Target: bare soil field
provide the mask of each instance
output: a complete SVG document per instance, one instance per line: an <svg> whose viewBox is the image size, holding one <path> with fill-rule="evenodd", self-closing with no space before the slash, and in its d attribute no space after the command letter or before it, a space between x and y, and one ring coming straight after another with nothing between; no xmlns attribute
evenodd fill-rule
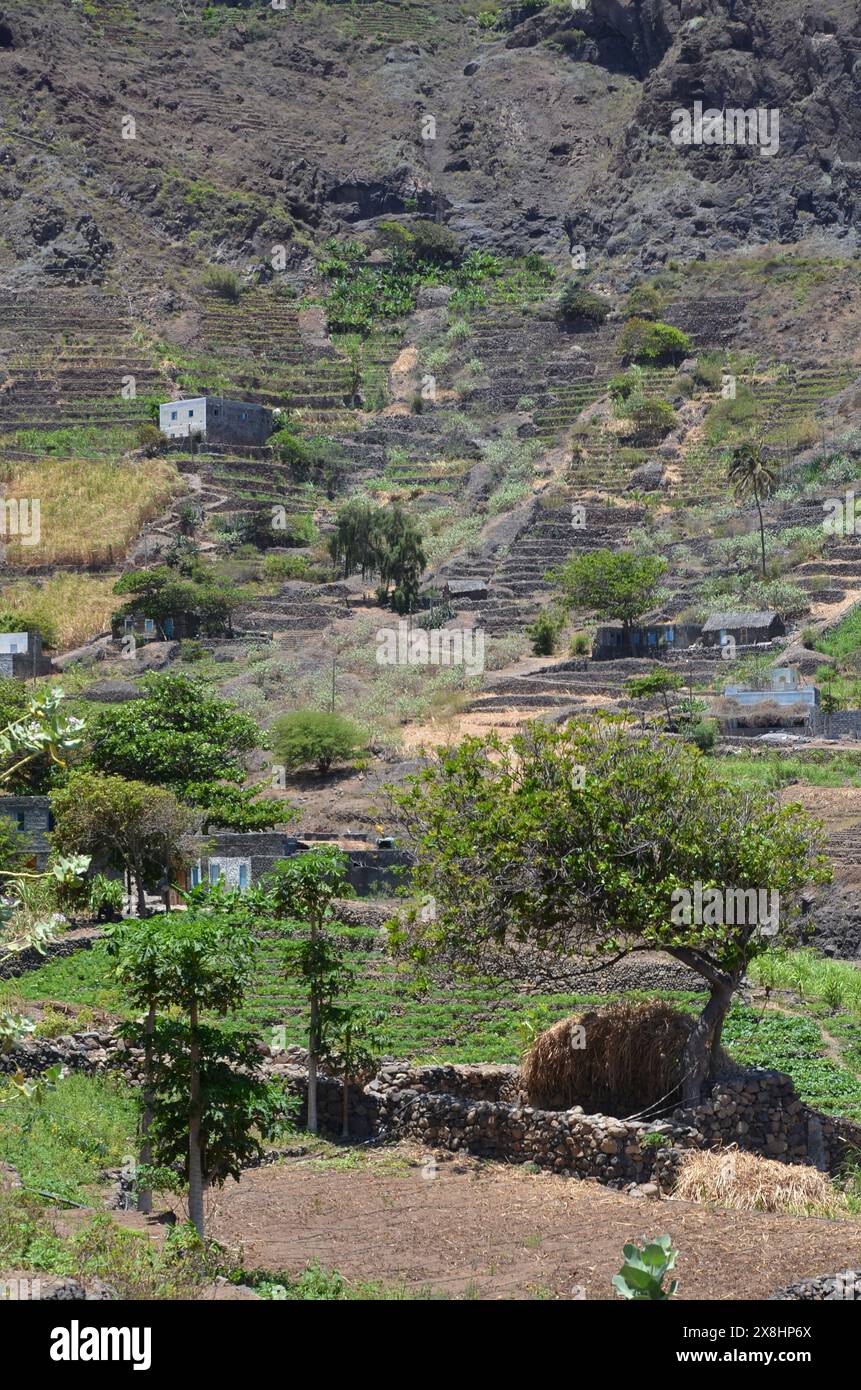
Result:
<svg viewBox="0 0 861 1390"><path fill-rule="evenodd" d="M421 1150L401 1147L369 1153L345 1169L307 1156L249 1172L211 1198L211 1235L228 1246L242 1246L245 1267L297 1274L312 1260L351 1279L377 1280L440 1296L488 1299L573 1298L582 1287L588 1299L608 1300L625 1241L669 1232L677 1249L680 1299L762 1299L797 1279L854 1266L861 1246L861 1220L834 1221L712 1209L685 1202L630 1197L597 1185L451 1155L436 1156L435 1170Z"/></svg>

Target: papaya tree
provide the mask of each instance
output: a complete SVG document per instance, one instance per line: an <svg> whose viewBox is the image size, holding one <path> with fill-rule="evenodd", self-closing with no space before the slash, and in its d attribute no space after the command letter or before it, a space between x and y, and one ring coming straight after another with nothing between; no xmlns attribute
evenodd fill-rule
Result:
<svg viewBox="0 0 861 1390"><path fill-rule="evenodd" d="M175 917L162 916L120 932L115 939L119 977L131 1006L155 1012L148 1045L149 1069L144 1104L149 1112L144 1151L161 1175L181 1168L187 1188L189 1217L201 1237L205 1231L204 1198L207 1187L240 1177L242 1166L261 1151L261 1140L276 1131L288 1115L290 1104L283 1093L257 1076L259 1041L255 1032L240 1027L232 1017L243 1002L253 969L254 943L246 924L221 911L191 910ZM125 1034L133 1041L142 1042L139 1025L130 1025Z"/></svg>
<svg viewBox="0 0 861 1390"><path fill-rule="evenodd" d="M599 957L607 963L637 950L663 950L702 977L710 995L688 1036L683 1061L682 1093L685 1104L696 1104L716 1063L724 1020L750 960L772 943L791 916L802 887L829 877L819 826L797 806L781 806L769 791L728 786L696 748L661 735L637 735L620 723L572 725L563 730L533 723L506 744L496 736L466 739L458 748L438 751L421 771L389 793L393 813L417 856L412 885L433 895L436 911L390 928L395 942L421 960L439 959L479 969L502 950L523 945L569 957ZM756 911L767 893L768 914Z"/></svg>
<svg viewBox="0 0 861 1390"><path fill-rule="evenodd" d="M312 1134L318 1130L317 1084L319 1063L324 1052L324 1041L331 1008L349 986L353 974L346 965L342 946L336 937L340 926L333 908L334 899L349 896L346 855L334 847L324 846L278 862L257 893L249 898L255 912L268 922L274 921L283 938L281 952L286 974L301 977L306 985L309 999L307 1125Z"/></svg>

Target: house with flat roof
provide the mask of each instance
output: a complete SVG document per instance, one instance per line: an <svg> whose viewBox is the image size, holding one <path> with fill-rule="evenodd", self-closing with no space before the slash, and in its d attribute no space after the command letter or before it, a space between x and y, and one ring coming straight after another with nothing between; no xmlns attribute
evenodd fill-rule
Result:
<svg viewBox="0 0 861 1390"><path fill-rule="evenodd" d="M0 676L26 679L45 674L50 664L43 655L41 635L37 632L19 632L17 633L0 633Z"/></svg>
<svg viewBox="0 0 861 1390"><path fill-rule="evenodd" d="M195 398L176 400L160 405L159 414L160 431L170 439L181 439L196 436L204 437L209 443L257 446L264 445L272 431L273 412L268 408L254 403L229 400L221 396L204 396Z"/></svg>

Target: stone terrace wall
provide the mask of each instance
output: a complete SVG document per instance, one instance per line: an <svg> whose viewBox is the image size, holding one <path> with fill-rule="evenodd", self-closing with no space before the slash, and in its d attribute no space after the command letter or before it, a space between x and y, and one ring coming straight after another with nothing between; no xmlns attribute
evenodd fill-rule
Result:
<svg viewBox="0 0 861 1390"><path fill-rule="evenodd" d="M591 1177L615 1186L652 1181L671 1187L680 1150L733 1144L781 1161L813 1164L834 1173L852 1146L861 1150L861 1127L813 1111L799 1100L789 1076L771 1071L753 1072L715 1084L708 1100L694 1111L677 1110L659 1123L585 1114L581 1106L567 1111L539 1110L517 1099L517 1068L436 1068L384 1068L366 1090L379 1098L379 1123L384 1135L410 1138L430 1148L448 1148L516 1162L529 1162L578 1177ZM664 1136L661 1147L642 1139L648 1133Z"/></svg>
<svg viewBox="0 0 861 1390"><path fill-rule="evenodd" d="M8 956L0 961L0 979L9 979L17 977L41 966L53 959L70 956L81 950L89 949L95 941L101 938L104 934L101 928L89 927L69 932L46 944L41 952L32 947Z"/></svg>
<svg viewBox="0 0 861 1390"><path fill-rule="evenodd" d="M806 1163L834 1174L853 1149L861 1153L861 1126L816 1112L799 1100L789 1076L776 1071L751 1071L715 1083L707 1100L694 1110L677 1109L658 1122L585 1113L581 1106L558 1112L529 1106L519 1091L519 1070L513 1066L412 1066L396 1063L384 1066L366 1087L349 1087L349 1132L354 1139L409 1139L429 1149L449 1149L514 1163L528 1162L573 1177L592 1178L616 1188L652 1182L670 1191L683 1150L733 1145L783 1162ZM142 1081L142 1053L129 1049L110 1032L95 1031L53 1040L29 1039L0 1059L0 1073L20 1069L28 1077L55 1063L92 1074L122 1068L132 1082ZM295 1048L290 1056L260 1056L264 1072L283 1079L300 1101L299 1124L306 1121L307 1071ZM342 1126L342 1088L340 1080L323 1074L318 1081L318 1107L321 1130L339 1136Z"/></svg>

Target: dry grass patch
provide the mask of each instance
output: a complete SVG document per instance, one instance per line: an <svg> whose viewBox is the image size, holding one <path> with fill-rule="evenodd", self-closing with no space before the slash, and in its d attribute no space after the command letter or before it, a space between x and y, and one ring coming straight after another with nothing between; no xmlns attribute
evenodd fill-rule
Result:
<svg viewBox="0 0 861 1390"><path fill-rule="evenodd" d="M635 1113L677 1093L682 1071L682 1055L692 1020L660 1000L635 1003L618 1002L559 1021L537 1038L522 1063L521 1077L531 1104L545 1108L567 1108L581 1104L586 1110L622 1116Z"/></svg>
<svg viewBox="0 0 861 1390"><path fill-rule="evenodd" d="M834 1188L827 1175L809 1166L786 1164L732 1148L715 1151L692 1150L684 1154L673 1195L680 1199L702 1203L710 1203L740 1211L758 1211L783 1213L788 1215L834 1217L849 1214L846 1198Z"/></svg>
<svg viewBox="0 0 861 1390"><path fill-rule="evenodd" d="M73 648L109 628L111 615L120 602L112 591L117 576L59 573L43 580L31 579L16 580L0 587L0 609L13 613L21 613L39 624L42 631L50 636L54 645L60 649Z"/></svg>
<svg viewBox="0 0 861 1390"><path fill-rule="evenodd" d="M174 465L163 459L128 460L103 460L47 457L37 463L0 462L0 489L3 499L37 499L40 504L40 543L23 546L15 536L4 537L9 564L27 569L53 565L93 566L112 563L122 557L145 523L161 514L172 498L184 490L184 484Z"/></svg>

